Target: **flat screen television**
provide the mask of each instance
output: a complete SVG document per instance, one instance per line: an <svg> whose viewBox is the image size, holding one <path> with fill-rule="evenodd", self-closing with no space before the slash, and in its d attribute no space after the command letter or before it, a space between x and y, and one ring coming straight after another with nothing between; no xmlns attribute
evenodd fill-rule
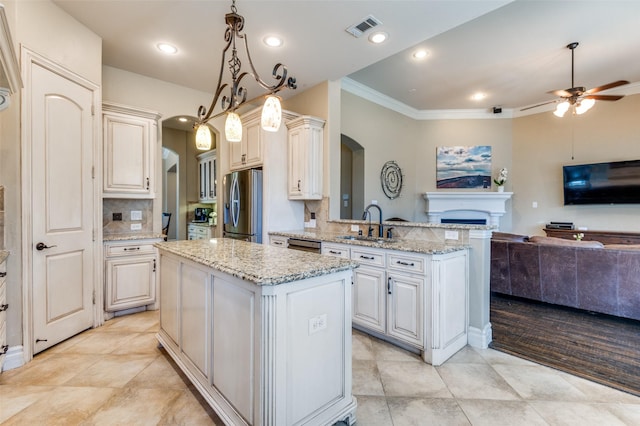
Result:
<svg viewBox="0 0 640 426"><path fill-rule="evenodd" d="M640 204L640 160L623 161L578 165L563 165L564 199L564 205L593 204Z"/></svg>

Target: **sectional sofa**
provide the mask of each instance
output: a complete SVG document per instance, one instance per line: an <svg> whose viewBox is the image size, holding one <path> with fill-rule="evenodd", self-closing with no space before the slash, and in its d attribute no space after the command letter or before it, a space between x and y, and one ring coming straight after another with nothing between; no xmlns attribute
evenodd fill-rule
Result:
<svg viewBox="0 0 640 426"><path fill-rule="evenodd" d="M575 241L553 237L528 237L514 234L494 233L491 242L491 291L498 293L627 318L640 320L640 245L605 245L596 241Z"/></svg>

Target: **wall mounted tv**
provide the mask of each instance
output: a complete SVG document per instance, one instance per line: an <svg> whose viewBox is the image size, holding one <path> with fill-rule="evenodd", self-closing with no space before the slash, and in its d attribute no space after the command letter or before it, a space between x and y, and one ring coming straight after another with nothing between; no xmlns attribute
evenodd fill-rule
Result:
<svg viewBox="0 0 640 426"><path fill-rule="evenodd" d="M563 165L564 197L564 205L591 204L640 204L640 160L611 162L580 165Z"/></svg>

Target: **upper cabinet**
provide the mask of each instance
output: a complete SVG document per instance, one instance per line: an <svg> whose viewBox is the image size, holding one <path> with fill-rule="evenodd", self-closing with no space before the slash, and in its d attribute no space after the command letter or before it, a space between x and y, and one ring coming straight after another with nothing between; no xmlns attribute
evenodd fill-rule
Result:
<svg viewBox="0 0 640 426"><path fill-rule="evenodd" d="M217 201L217 161L216 150L212 150L198 155L199 187L199 203L212 203Z"/></svg>
<svg viewBox="0 0 640 426"><path fill-rule="evenodd" d="M259 113L253 112L242 117L243 125L243 130L241 142L228 142L230 147L230 171L248 168L258 167L263 164L263 140L260 120L261 116Z"/></svg>
<svg viewBox="0 0 640 426"><path fill-rule="evenodd" d="M155 162L159 114L155 112L109 103L103 103L103 135L104 159L103 196L109 198L155 198Z"/></svg>
<svg viewBox="0 0 640 426"><path fill-rule="evenodd" d="M289 155L288 192L289 199L296 200L322 200L323 168L323 134L324 120L309 116L302 116L288 122L288 151Z"/></svg>

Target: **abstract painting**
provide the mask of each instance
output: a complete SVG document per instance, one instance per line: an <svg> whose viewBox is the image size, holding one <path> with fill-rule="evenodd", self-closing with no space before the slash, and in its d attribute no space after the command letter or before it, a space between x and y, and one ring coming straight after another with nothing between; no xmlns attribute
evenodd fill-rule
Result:
<svg viewBox="0 0 640 426"><path fill-rule="evenodd" d="M448 147L437 147L437 168L437 188L491 188L491 146L450 146Z"/></svg>

